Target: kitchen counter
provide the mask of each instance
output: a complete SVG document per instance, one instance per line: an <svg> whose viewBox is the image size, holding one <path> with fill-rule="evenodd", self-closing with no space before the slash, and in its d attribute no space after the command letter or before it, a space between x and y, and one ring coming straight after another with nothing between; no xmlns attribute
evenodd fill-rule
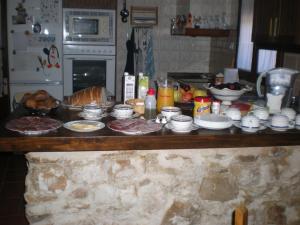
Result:
<svg viewBox="0 0 300 225"><path fill-rule="evenodd" d="M161 131L143 135L127 135L113 131L106 127L98 131L86 133L73 132L62 127L55 132L51 132L45 135L33 136L26 136L5 129L5 124L8 120L28 114L25 109L20 109L4 121L1 122L0 133L0 150L4 152L12 151L29 152L52 151L100 151L123 150L129 150L138 149L143 150L166 149L183 149L220 148L243 147L289 146L300 145L300 131L295 129L291 129L285 132L275 132L268 128L257 133L253 134L246 133L235 127L223 130L209 130L201 128L188 134L182 134L174 133L170 130L164 127ZM74 111L59 107L55 113L49 115L51 117L66 122L80 119L78 115L78 111ZM114 118L109 116L101 120L105 123Z"/></svg>
<svg viewBox="0 0 300 225"><path fill-rule="evenodd" d="M266 225L265 221L271 221L270 224L275 224L273 218L279 219L284 224L299 224L300 218L294 213L300 206L296 198L299 190L300 131L294 129L281 133L267 129L256 134L248 134L235 127L217 131L201 129L187 134L176 134L165 128L158 132L140 136L130 136L115 132L107 128L91 133L76 133L62 127L55 132L39 136L25 136L6 130L4 126L6 121L26 114L25 110L18 110L0 124L0 151L25 151L28 165L28 172L26 176L26 190L24 196L26 203L26 217L31 225L46 224L116 224L123 225L132 224L167 225L176 220L176 224L188 224L184 221L189 221L193 224L222 225L231 224L232 210L241 203L245 203L251 216L249 220L249 224ZM77 111L72 111L59 107L56 112L49 115L64 122L79 119ZM106 122L114 118L108 117L102 120Z"/></svg>

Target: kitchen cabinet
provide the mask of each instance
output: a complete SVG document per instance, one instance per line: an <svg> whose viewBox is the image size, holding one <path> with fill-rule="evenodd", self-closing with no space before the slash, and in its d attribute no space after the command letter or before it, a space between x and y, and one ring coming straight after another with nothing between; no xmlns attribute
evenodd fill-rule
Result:
<svg viewBox="0 0 300 225"><path fill-rule="evenodd" d="M295 39L297 30L297 25L296 27L298 17L297 13L299 13L298 6L298 0L265 0L263 1L259 0L255 0L254 5L254 16L253 23L252 42L260 44L264 44L285 45L294 44Z"/></svg>
<svg viewBox="0 0 300 225"><path fill-rule="evenodd" d="M83 8L92 9L116 9L117 7L117 0L100 0L102 1L96 0L63 0L63 7L66 8L80 8L85 9Z"/></svg>

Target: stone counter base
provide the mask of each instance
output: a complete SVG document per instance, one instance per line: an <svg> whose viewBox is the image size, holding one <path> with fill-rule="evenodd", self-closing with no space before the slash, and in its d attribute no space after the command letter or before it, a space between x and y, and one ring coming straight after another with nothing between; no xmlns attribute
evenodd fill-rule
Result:
<svg viewBox="0 0 300 225"><path fill-rule="evenodd" d="M28 153L27 157L29 170L26 179L26 215L31 225L231 225L233 209L241 204L245 204L249 211L249 224L262 225L300 225L300 146L288 147L225 149L125 151L97 152L86 152Z"/></svg>

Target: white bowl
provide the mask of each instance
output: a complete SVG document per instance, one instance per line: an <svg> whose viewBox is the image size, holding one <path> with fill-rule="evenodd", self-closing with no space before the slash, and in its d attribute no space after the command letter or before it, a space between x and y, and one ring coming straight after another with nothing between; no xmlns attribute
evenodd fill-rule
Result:
<svg viewBox="0 0 300 225"><path fill-rule="evenodd" d="M258 119L256 116L252 115L247 115L242 118L241 123L242 128L251 129L259 129L260 125L259 117Z"/></svg>
<svg viewBox="0 0 300 225"><path fill-rule="evenodd" d="M176 115L180 115L181 113L181 109L177 107L171 106L165 106L167 107L162 107L161 111L161 115L166 117L169 122L171 118L171 117Z"/></svg>
<svg viewBox="0 0 300 225"><path fill-rule="evenodd" d="M232 90L227 88L219 89L218 89L214 87L207 87L207 88L216 99L228 102L234 101L239 99L241 95L245 93L246 92L251 90L251 88L247 87L240 90Z"/></svg>
<svg viewBox="0 0 300 225"><path fill-rule="evenodd" d="M113 116L119 118L128 118L132 116L133 112L133 107L131 105L121 104L117 104L119 105L115 105L113 111Z"/></svg>
<svg viewBox="0 0 300 225"><path fill-rule="evenodd" d="M203 114L205 115L196 116L194 119L194 123L202 127L207 129L218 130L225 129L230 127L234 124L233 123L232 119L224 115L208 114Z"/></svg>
<svg viewBox="0 0 300 225"><path fill-rule="evenodd" d="M241 120L241 111L239 109L235 108L229 108L225 111L225 115L232 119L232 120L237 121Z"/></svg>
<svg viewBox="0 0 300 225"><path fill-rule="evenodd" d="M254 115L261 120L265 120L264 121L268 120L269 116L269 112L267 108L258 108L254 110L253 111L253 115Z"/></svg>
<svg viewBox="0 0 300 225"><path fill-rule="evenodd" d="M295 120L296 115L296 111L294 109L290 108L282 108L281 110L281 114L286 116L290 119L288 120L291 121Z"/></svg>
<svg viewBox="0 0 300 225"><path fill-rule="evenodd" d="M275 128L289 128L289 118L285 115L279 114L275 114L271 119L271 126Z"/></svg>
<svg viewBox="0 0 300 225"><path fill-rule="evenodd" d="M170 122L172 126L175 130L184 131L182 130L187 130L191 129L192 124L193 122L193 118L189 116L183 115L174 115L173 117L172 115Z"/></svg>

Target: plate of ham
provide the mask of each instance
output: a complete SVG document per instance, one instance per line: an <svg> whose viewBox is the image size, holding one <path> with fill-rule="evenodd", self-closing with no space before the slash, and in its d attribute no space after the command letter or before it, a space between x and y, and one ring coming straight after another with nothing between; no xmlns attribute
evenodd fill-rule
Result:
<svg viewBox="0 0 300 225"><path fill-rule="evenodd" d="M162 128L162 125L149 120L149 121L142 119L135 118L133 119L122 119L110 121L108 122L107 127L114 131L121 132L125 134L134 135L139 135L146 134L158 131Z"/></svg>
<svg viewBox="0 0 300 225"><path fill-rule="evenodd" d="M48 117L28 116L25 116L9 121L6 125L6 129L17 132L27 135L39 135L48 133L57 129L61 127L63 123L59 121Z"/></svg>

